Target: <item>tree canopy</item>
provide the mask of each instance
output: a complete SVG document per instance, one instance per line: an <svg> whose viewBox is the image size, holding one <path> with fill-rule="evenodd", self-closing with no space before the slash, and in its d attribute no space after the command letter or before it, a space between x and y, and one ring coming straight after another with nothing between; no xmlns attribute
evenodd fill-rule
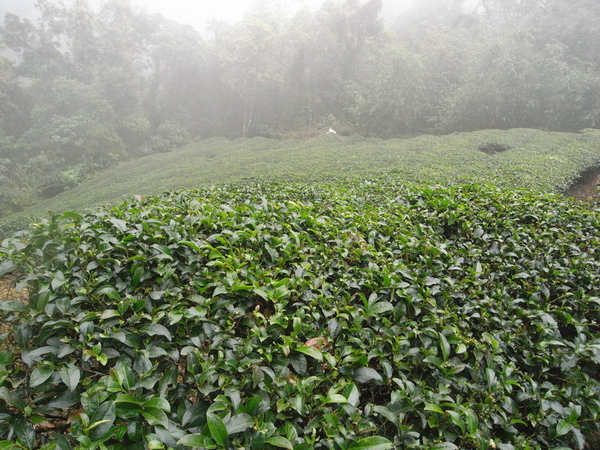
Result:
<svg viewBox="0 0 600 450"><path fill-rule="evenodd" d="M594 0L480 0L477 5L462 0L430 0L418 2L387 28L382 18L382 0L326 0L318 11L303 10L290 18L274 7L260 6L235 25L212 23L210 36L135 7L131 0L106 0L94 7L88 0L62 2L36 0L36 19L6 13L0 29L0 45L4 55L0 61L0 214L17 210L37 199L77 184L86 174L119 160L172 149L195 137L223 136L309 136L333 125L343 134L355 133L382 138L422 133L442 133L490 128L526 127L566 131L597 127L600 120L600 5Z"/></svg>

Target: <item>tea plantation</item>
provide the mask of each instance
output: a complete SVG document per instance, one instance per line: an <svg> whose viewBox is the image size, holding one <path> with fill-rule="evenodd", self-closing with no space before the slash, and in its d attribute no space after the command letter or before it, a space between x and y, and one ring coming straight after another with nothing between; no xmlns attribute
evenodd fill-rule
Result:
<svg viewBox="0 0 600 450"><path fill-rule="evenodd" d="M320 182L352 179L359 180L377 178L383 173L408 181L425 185L440 184L490 183L509 189L533 189L544 192L563 193L585 170L600 166L600 130L590 129L578 133L550 132L532 129L484 130L439 136L426 135L405 139L373 139L356 136L342 137L325 135L309 141L238 138L234 140L218 137L202 140L171 152L155 154L125 162L92 176L82 184L11 216L0 216L0 237L7 228L14 230L22 228L29 217L45 217L49 212L80 211L98 204L119 203L132 195L157 195L169 191L260 180L287 182Z"/></svg>
<svg viewBox="0 0 600 450"><path fill-rule="evenodd" d="M1 242L0 275L29 293L29 303L2 301L3 321L10 328L2 336L0 370L0 449L184 449L188 448L305 449L538 449L597 448L600 410L600 209L553 195L503 189L481 184L429 187L406 185L399 175L331 185L294 183L242 184L182 191L145 198L137 196L119 205L83 214L71 212L55 215Z"/></svg>

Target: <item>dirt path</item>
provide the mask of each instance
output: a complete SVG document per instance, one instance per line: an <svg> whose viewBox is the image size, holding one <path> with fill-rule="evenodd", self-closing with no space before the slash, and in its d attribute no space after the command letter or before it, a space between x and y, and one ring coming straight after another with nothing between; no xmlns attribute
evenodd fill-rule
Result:
<svg viewBox="0 0 600 450"><path fill-rule="evenodd" d="M590 201L597 198L598 193L597 189L600 181L600 168L594 168L583 172L580 176L570 187L565 190L565 196L569 197L573 197L579 200Z"/></svg>

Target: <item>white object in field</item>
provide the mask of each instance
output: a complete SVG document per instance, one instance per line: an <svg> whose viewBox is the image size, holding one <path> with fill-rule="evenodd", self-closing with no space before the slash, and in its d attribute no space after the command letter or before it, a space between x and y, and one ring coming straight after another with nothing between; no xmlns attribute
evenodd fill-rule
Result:
<svg viewBox="0 0 600 450"><path fill-rule="evenodd" d="M326 133L329 134L337 134L336 131L331 128L330 128L328 132Z"/></svg>

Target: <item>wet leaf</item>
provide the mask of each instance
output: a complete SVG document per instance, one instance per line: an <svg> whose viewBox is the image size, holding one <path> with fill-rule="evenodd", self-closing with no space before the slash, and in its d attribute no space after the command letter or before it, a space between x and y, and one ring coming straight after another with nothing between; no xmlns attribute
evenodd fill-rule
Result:
<svg viewBox="0 0 600 450"><path fill-rule="evenodd" d="M142 412L143 417L147 420L150 425L159 425L168 428L168 418L163 409L156 408L152 407L143 407Z"/></svg>
<svg viewBox="0 0 600 450"><path fill-rule="evenodd" d="M211 436L215 442L219 445L224 447L228 445L229 440L227 428L226 428L225 424L221 418L215 414L209 412L207 415L207 421L209 429Z"/></svg>
<svg viewBox="0 0 600 450"><path fill-rule="evenodd" d="M4 276L17 268L17 264L12 260L10 259L6 259L0 263L0 277L4 277Z"/></svg>
<svg viewBox="0 0 600 450"><path fill-rule="evenodd" d="M117 301L121 301L121 297L116 289L112 286L103 286L95 290L93 294L99 296L105 296Z"/></svg>
<svg viewBox="0 0 600 450"><path fill-rule="evenodd" d="M300 352L317 360L318 361L322 361L323 359L323 355L320 351L315 348L308 346L301 346L296 348L296 351Z"/></svg>
<svg viewBox="0 0 600 450"><path fill-rule="evenodd" d="M145 324L139 327L140 332L144 333L150 336L164 336L167 340L172 341L172 335L168 329L164 326L160 324L152 324Z"/></svg>
<svg viewBox="0 0 600 450"><path fill-rule="evenodd" d="M342 395L338 394L332 394L325 397L324 402L327 403L347 403L348 401L346 397Z"/></svg>
<svg viewBox="0 0 600 450"><path fill-rule="evenodd" d="M99 441L104 439L111 434L111 429L116 418L115 405L113 402L108 401L99 405L90 417L90 424L88 428L90 430L88 435L92 441Z"/></svg>
<svg viewBox="0 0 600 450"><path fill-rule="evenodd" d="M40 385L47 381L51 377L55 371L53 367L49 366L40 366L33 370L30 377L30 387L35 387Z"/></svg>
<svg viewBox="0 0 600 450"><path fill-rule="evenodd" d="M426 404L423 410L435 412L437 413L444 414L444 410L437 405L433 404Z"/></svg>
<svg viewBox="0 0 600 450"><path fill-rule="evenodd" d="M356 442L350 444L348 447L349 450L385 450L393 448L392 442L385 438L381 437L374 436L370 437L364 438Z"/></svg>
<svg viewBox="0 0 600 450"><path fill-rule="evenodd" d="M439 336L441 353L444 361L447 361L451 353L451 347L443 333L440 333Z"/></svg>
<svg viewBox="0 0 600 450"><path fill-rule="evenodd" d="M360 392L354 383L350 383L344 390L344 395L346 398L348 403L355 407L358 406L360 398Z"/></svg>
<svg viewBox="0 0 600 450"><path fill-rule="evenodd" d="M560 419L556 426L556 436L560 436L564 435L573 430L573 425L563 419Z"/></svg>
<svg viewBox="0 0 600 450"><path fill-rule="evenodd" d="M79 369L72 362L65 367L60 370L60 375L61 379L67 386L70 391L74 391L77 387L79 383L81 374Z"/></svg>
<svg viewBox="0 0 600 450"><path fill-rule="evenodd" d="M293 450L294 448L293 444L287 439L285 437L279 436L275 436L265 440L265 444L266 443L278 448L282 448L286 449Z"/></svg>
<svg viewBox="0 0 600 450"><path fill-rule="evenodd" d="M185 436L177 441L177 445L182 445L187 447L208 448L211 443L209 438L203 435L199 434L191 434Z"/></svg>
<svg viewBox="0 0 600 450"><path fill-rule="evenodd" d="M242 432L246 430L254 425L254 419L249 415L245 413L241 413L233 416L225 423L228 435L230 435Z"/></svg>
<svg viewBox="0 0 600 450"><path fill-rule="evenodd" d="M361 383L367 383L371 381L383 381L382 377L375 369L364 367L354 370L354 380Z"/></svg>

